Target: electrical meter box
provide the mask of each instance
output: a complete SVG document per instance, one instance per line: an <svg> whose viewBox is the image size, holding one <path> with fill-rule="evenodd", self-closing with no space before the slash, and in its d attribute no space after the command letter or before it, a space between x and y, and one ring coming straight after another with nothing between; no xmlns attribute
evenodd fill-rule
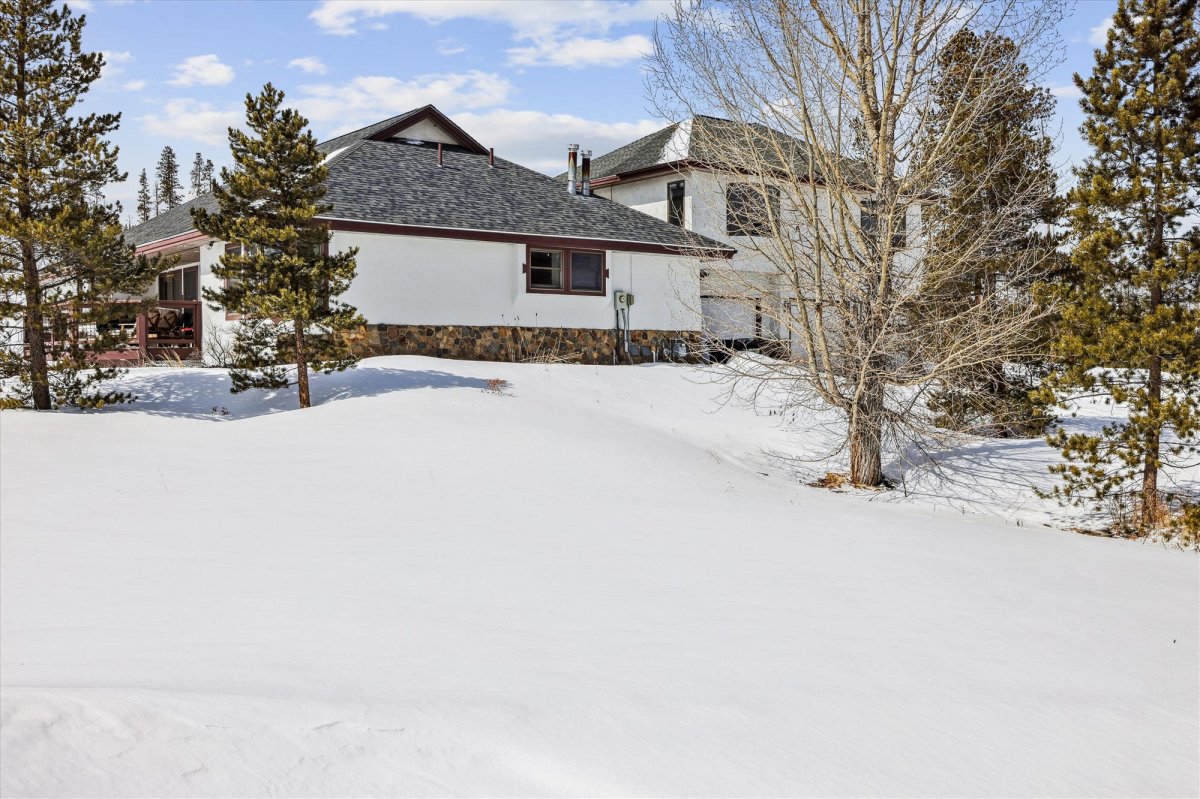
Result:
<svg viewBox="0 0 1200 799"><path fill-rule="evenodd" d="M620 309L627 309L634 304L635 298L633 294L625 291L615 291L614 298L616 307Z"/></svg>

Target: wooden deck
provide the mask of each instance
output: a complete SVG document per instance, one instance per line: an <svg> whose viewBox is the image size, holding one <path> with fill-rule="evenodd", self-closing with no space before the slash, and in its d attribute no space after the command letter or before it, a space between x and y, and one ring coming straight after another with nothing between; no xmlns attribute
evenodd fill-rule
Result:
<svg viewBox="0 0 1200 799"><path fill-rule="evenodd" d="M151 304L150 311L137 313L135 322L121 327L128 327L129 340L126 345L97 354L97 361L109 365L141 365L157 361L181 361L198 360L202 354L202 302L183 300L156 300ZM160 311L176 311L177 321L170 323L163 319L173 315L155 312Z"/></svg>

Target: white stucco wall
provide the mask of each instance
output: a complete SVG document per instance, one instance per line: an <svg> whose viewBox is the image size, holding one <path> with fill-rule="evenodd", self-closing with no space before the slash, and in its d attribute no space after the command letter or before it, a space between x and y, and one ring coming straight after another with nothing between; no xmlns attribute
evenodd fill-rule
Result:
<svg viewBox="0 0 1200 799"><path fill-rule="evenodd" d="M330 244L332 252L357 247L357 276L342 299L356 307L369 323L487 326L553 327L611 329L615 324L614 292L632 292L636 300L628 315L631 329L698 332L701 328L699 291L701 262L696 258L612 250L606 252L606 292L603 296L540 294L526 293L523 269L526 248L521 244L335 231ZM224 244L201 245L200 287L216 288L220 283L210 270L224 252ZM214 311L205 306L203 318L205 341L214 335L228 336L236 322L226 321L224 311ZM213 360L206 347L205 361Z"/></svg>
<svg viewBox="0 0 1200 799"><path fill-rule="evenodd" d="M526 254L525 245L425 237L335 231L330 247L336 251L358 246L356 279L343 299L356 307L371 323L494 326L610 328L615 324L614 291L633 291L636 301L630 312L630 326L636 329L663 330L700 330L698 262L695 258L611 250L605 254L609 275L604 296L527 294L522 269Z"/></svg>

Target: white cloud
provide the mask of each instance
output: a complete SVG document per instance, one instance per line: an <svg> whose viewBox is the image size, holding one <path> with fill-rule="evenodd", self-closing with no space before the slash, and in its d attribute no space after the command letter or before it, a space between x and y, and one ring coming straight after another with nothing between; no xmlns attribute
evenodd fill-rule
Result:
<svg viewBox="0 0 1200 799"><path fill-rule="evenodd" d="M175 77L169 82L174 85L224 85L230 83L234 77L234 69L221 61L215 53L189 57L175 67Z"/></svg>
<svg viewBox="0 0 1200 799"><path fill-rule="evenodd" d="M337 123L339 130L343 132L431 103L448 113L458 110L487 108L506 103L514 87L506 78L494 73L471 71L463 73L448 73L424 75L405 80L388 76L361 76L340 84L327 83L304 85L290 97L290 102L319 128L326 124Z"/></svg>
<svg viewBox="0 0 1200 799"><path fill-rule="evenodd" d="M96 87L108 89L114 80L125 72L125 66L134 60L131 51L100 51L105 63L101 70L101 75L95 85Z"/></svg>
<svg viewBox="0 0 1200 799"><path fill-rule="evenodd" d="M443 38L438 40L436 45L438 53L445 56L455 55L464 52L468 49L466 45L454 38Z"/></svg>
<svg viewBox="0 0 1200 799"><path fill-rule="evenodd" d="M222 145L228 141L227 129L232 126L237 127L243 122L243 110L240 105L218 106L188 98L175 98L167 101L153 113L140 117L145 131L175 140L182 138L189 139L212 145Z"/></svg>
<svg viewBox="0 0 1200 799"><path fill-rule="evenodd" d="M92 12L95 7L93 0L68 0L63 4L71 9L71 11L75 13L81 13Z"/></svg>
<svg viewBox="0 0 1200 799"><path fill-rule="evenodd" d="M1089 29L1089 43L1098 47L1102 47L1106 44L1108 31L1113 27L1113 18L1110 16L1105 19L1098 25Z"/></svg>
<svg viewBox="0 0 1200 799"><path fill-rule="evenodd" d="M147 84L147 81L138 79L140 80L133 80L125 82L122 86L123 89L127 91L140 91L144 89Z"/></svg>
<svg viewBox="0 0 1200 799"><path fill-rule="evenodd" d="M308 74L325 74L328 70L327 66L318 58L313 56L306 56L293 59L286 65L290 68L297 68Z"/></svg>
<svg viewBox="0 0 1200 799"><path fill-rule="evenodd" d="M671 9L671 0L627 0L623 2L588 2L566 3L556 0L463 0L435 3L424 0L322 0L321 4L310 13L310 17L326 32L341 35L352 35L360 21L396 14L410 15L433 24L467 18L506 23L521 32L567 27L604 32L615 25L650 21Z"/></svg>
<svg viewBox="0 0 1200 799"><path fill-rule="evenodd" d="M1074 83L1070 84L1051 86L1049 90L1052 95L1056 97L1067 98L1078 98L1082 96L1082 92Z"/></svg>
<svg viewBox="0 0 1200 799"><path fill-rule="evenodd" d="M603 122L569 114L550 114L542 112L496 109L482 112L466 112L453 115L454 121L483 144L495 148L497 156L549 174L558 174L566 169L566 146L568 142L579 142L584 150L591 149L596 157L664 127L664 123L647 120L632 122Z"/></svg>
<svg viewBox="0 0 1200 799"><path fill-rule="evenodd" d="M550 38L538 38L533 45L513 48L507 50L511 64L522 66L550 66L568 68L581 68L589 66L615 66L639 60L654 48L650 38L640 34L632 34L616 40L578 37L565 40Z"/></svg>
<svg viewBox="0 0 1200 799"><path fill-rule="evenodd" d="M510 63L523 66L565 66L616 65L639 59L650 47L648 37L638 34L612 40L604 37L613 27L650 22L671 9L671 0L630 0L606 2L595 0L573 3L556 0L459 0L455 2L427 2L423 0L324 0L309 15L324 32L336 35L353 35L369 21L396 14L408 15L434 25L456 19L475 19L509 26L517 46L508 50Z"/></svg>

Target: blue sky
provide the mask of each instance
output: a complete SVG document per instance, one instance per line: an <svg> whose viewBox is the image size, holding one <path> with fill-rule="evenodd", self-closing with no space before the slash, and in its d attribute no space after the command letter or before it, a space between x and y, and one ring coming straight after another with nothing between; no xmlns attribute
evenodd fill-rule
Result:
<svg viewBox="0 0 1200 799"><path fill-rule="evenodd" d="M130 209L138 170L151 169L163 144L176 148L185 172L196 150L220 164L227 162L226 127L242 120L242 97L269 80L286 92L291 102L307 115L318 138L326 138L431 102L501 156L549 173L564 169L566 143L577 142L599 154L661 127L645 102L640 54L648 48L655 18L670 6L669 0L597 1L525 0L66 0L77 11L87 14L84 47L106 52L109 66L85 103L90 110L120 110L124 117L115 139L130 180L108 192ZM1086 153L1077 133L1080 117L1071 73L1088 71L1116 0L1080 0L1060 27L1062 60L1044 79L1059 99L1060 164L1066 165Z"/></svg>

